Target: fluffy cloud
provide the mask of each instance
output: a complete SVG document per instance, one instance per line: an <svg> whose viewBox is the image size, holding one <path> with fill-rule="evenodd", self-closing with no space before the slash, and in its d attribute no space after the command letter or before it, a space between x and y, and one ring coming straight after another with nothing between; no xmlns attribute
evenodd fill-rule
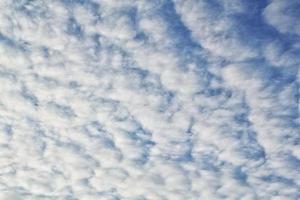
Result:
<svg viewBox="0 0 300 200"><path fill-rule="evenodd" d="M297 16L293 10L296 1L285 2L273 1L266 5L258 1L245 3L239 0L219 1L176 0L172 1L156 0L150 1L138 0L88 0L22 1L9 0L0 2L0 59L0 199L106 199L145 200L181 199L300 199L299 164L300 160L299 141L299 41L297 29Z"/></svg>
<svg viewBox="0 0 300 200"><path fill-rule="evenodd" d="M300 35L300 25L298 20L300 16L299 13L300 4L299 1L295 0L290 0L292 1L285 2L278 0L273 0L266 8L263 13L266 20L269 24L273 26L281 32L283 33L287 33Z"/></svg>
<svg viewBox="0 0 300 200"><path fill-rule="evenodd" d="M175 0L176 9L180 15L182 20L190 31L195 41L213 54L235 61L241 61L253 58L258 56L257 49L251 47L248 41L244 41L240 33L238 27L243 26L238 20L239 17L247 17L245 13L252 7L247 8L247 4L240 1L198 1L190 0L186 1L182 0Z"/></svg>

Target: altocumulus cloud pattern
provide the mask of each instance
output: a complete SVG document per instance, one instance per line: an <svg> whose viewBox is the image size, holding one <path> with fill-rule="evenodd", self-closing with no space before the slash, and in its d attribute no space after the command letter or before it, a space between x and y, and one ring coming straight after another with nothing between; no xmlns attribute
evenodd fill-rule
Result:
<svg viewBox="0 0 300 200"><path fill-rule="evenodd" d="M217 200L221 199L236 200L300 200L300 191L299 75L300 53L300 0L64 0L0 0L0 200Z"/></svg>

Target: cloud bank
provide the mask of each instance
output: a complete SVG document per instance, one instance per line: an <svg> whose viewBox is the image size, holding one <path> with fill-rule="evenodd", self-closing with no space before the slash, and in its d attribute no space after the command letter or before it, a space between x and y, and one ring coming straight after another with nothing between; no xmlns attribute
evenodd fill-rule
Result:
<svg viewBox="0 0 300 200"><path fill-rule="evenodd" d="M195 0L60 0L46 1L42 0L5 0L0 3L0 199L83 200L181 200L185 199L280 200L300 200L300 186L299 79L300 49L299 2L289 1Z"/></svg>

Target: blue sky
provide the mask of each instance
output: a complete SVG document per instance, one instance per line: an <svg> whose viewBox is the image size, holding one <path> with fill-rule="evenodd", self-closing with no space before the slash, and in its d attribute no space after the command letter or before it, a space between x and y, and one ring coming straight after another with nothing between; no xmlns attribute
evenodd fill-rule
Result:
<svg viewBox="0 0 300 200"><path fill-rule="evenodd" d="M299 124L300 4L299 0L256 0L250 1L236 0L2 0L0 6L0 200L53 200L169 200L215 200L219 199L242 200L300 200L300 141Z"/></svg>

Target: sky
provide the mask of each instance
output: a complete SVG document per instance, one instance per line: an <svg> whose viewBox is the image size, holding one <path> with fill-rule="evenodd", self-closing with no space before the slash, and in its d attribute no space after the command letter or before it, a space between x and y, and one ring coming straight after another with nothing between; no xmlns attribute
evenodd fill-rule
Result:
<svg viewBox="0 0 300 200"><path fill-rule="evenodd" d="M0 200L223 200L300 200L300 86L300 0L86 0L0 0Z"/></svg>

